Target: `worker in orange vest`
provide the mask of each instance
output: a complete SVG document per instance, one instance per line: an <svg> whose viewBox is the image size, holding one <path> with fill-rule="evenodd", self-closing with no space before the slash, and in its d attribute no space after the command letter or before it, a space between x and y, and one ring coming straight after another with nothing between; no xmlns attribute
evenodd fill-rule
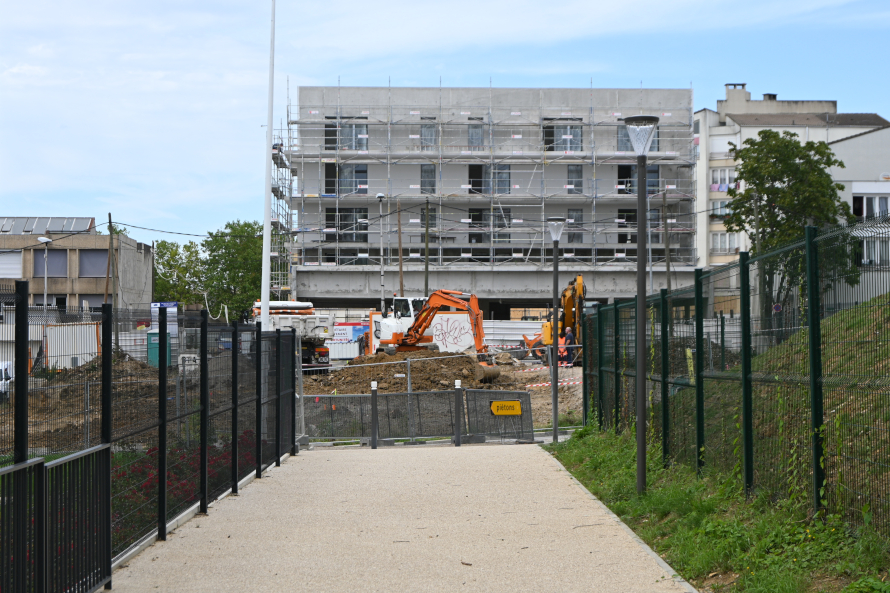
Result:
<svg viewBox="0 0 890 593"><path fill-rule="evenodd" d="M559 362L568 362L568 352L565 347L566 341L565 331L560 336L558 341L559 345L558 351L559 355Z"/></svg>

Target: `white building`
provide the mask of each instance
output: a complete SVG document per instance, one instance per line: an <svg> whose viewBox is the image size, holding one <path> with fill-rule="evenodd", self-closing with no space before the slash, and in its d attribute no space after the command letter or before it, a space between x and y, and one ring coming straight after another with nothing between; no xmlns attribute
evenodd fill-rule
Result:
<svg viewBox="0 0 890 593"><path fill-rule="evenodd" d="M889 122L877 114L867 113L838 113L836 101L812 101L778 100L776 94L764 94L762 100L753 100L744 83L726 85L726 99L717 102L717 110L703 109L695 113L694 129L699 157L696 163L696 176L698 203L696 247L699 255L699 268L735 261L738 251L749 249L748 237L726 232L723 221L729 199L726 192L735 181L735 161L729 156L730 142L740 147L747 138L755 139L761 130L789 131L797 134L802 141L819 140L828 142L848 168L832 172L836 180L842 183L849 178L847 171L860 171L856 162L864 151L859 149L859 144L849 146L849 158L844 158L838 151L838 141L889 126ZM848 187L844 194L853 205L853 187Z"/></svg>
<svg viewBox="0 0 890 593"><path fill-rule="evenodd" d="M701 263L695 247L695 201L692 94L690 89L545 89L300 87L298 105L289 106L288 128L280 133L284 146L276 166L288 168L293 222L290 277L292 297L324 307L375 307L381 302L380 263L383 258L385 295L399 290L399 236L406 296L423 296L427 200L429 204L429 289L455 289L477 294L488 318L509 318L510 307L542 307L551 300L553 253L546 217L563 216L569 221L558 250L562 287L577 274L584 274L589 301L633 297L636 260L636 159L623 124L624 115L657 115L661 120L650 153L649 183L654 290L665 286L665 224L671 225L669 246L673 286L691 283L693 269Z"/></svg>

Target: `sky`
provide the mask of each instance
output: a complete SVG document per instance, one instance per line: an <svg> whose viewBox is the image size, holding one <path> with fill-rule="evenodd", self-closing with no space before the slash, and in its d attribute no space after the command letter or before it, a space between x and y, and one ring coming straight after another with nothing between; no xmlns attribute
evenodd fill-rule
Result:
<svg viewBox="0 0 890 593"><path fill-rule="evenodd" d="M140 241L189 239L183 236L133 228L137 226L197 235L221 228L228 220L262 220L270 38L271 1L115 0L0 0L0 216L90 216L106 221L109 212ZM890 79L883 72L890 5L884 0L627 0L616 2L564 0L557 4L520 0L391 1L375 3L351 1L305 2L277 0L273 127L279 127L286 117L289 90L294 103L299 85L408 86L443 86L560 87L649 88L693 88L695 108L715 108L726 83L746 82L753 99L772 92L780 99L837 99L840 112L876 112L890 119Z"/></svg>

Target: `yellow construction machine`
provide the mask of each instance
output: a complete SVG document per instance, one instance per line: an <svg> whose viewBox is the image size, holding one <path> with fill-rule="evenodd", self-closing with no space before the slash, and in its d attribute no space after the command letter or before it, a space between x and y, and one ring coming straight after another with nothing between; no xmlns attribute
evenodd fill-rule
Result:
<svg viewBox="0 0 890 593"><path fill-rule="evenodd" d="M586 291L582 276L578 274L561 293L560 302L561 312L558 312L558 335L562 336L566 327L571 327L577 344L581 336L581 313ZM543 323L541 331L535 333L533 337L523 336L524 343L533 356L545 362L549 359L550 350L546 347L552 345L552 318ZM580 349L574 349L578 352L572 352L573 360L580 355Z"/></svg>

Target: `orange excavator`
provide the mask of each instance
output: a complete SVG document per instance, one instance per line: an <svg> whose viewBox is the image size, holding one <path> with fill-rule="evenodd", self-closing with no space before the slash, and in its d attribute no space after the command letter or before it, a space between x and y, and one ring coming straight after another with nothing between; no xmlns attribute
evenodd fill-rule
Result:
<svg viewBox="0 0 890 593"><path fill-rule="evenodd" d="M583 282L583 276L577 275L562 292L560 300L560 307L562 312L557 314L558 333L561 337L566 327L572 328L576 340L580 340L581 332L581 314L586 294L586 288ZM550 351L548 347L552 344L553 319L550 319L542 324L542 330L530 338L523 334L523 340L531 355L545 362L548 361ZM572 355L576 358L580 357L580 350L576 350Z"/></svg>
<svg viewBox="0 0 890 593"><path fill-rule="evenodd" d="M488 349L484 342L483 317L476 295L450 290L438 290L432 293L414 319L413 323L404 331L398 331L403 327L396 324L397 320L386 318L375 322L375 331L380 330L380 344L384 346L383 351L391 354L396 352L413 351L424 349L439 349L433 342L433 336L424 335L442 307L451 307L468 313L477 358L487 353ZM499 375L499 370L488 362L480 360L476 373L478 381L491 381ZM469 297L468 301L461 300L458 296Z"/></svg>

